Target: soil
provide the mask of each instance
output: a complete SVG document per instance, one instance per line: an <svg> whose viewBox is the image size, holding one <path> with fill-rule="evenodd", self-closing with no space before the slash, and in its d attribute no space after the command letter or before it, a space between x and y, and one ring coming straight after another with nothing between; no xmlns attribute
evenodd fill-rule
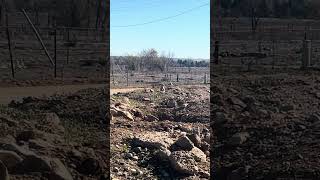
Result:
<svg viewBox="0 0 320 180"><path fill-rule="evenodd" d="M299 69L294 69L282 70L284 69L270 70L246 72L232 71L228 74L221 75L216 71L216 76L211 82L212 123L211 164L212 178L218 179L318 179L320 170L319 148L319 132L320 114L319 110L320 98L320 86L319 71L303 71Z"/></svg>
<svg viewBox="0 0 320 180"><path fill-rule="evenodd" d="M87 84L85 85L69 85L49 86L42 86L22 87L0 87L0 92L1 90L0 97L0 104L8 104L13 100L18 101L22 100L23 97L29 97L27 96L33 97L37 97L50 96L55 94L59 94L74 93L82 89L95 88L99 88L104 87L107 85L105 84Z"/></svg>
<svg viewBox="0 0 320 180"><path fill-rule="evenodd" d="M0 113L0 125L3 130L0 135L0 159L4 164L8 171L10 179L89 179L109 179L109 160L108 122L105 115L107 112L107 102L106 90L102 88L93 88L91 89L84 89L73 93L57 94L46 97L25 97L19 102L14 101L7 105L2 105ZM15 151L18 157L16 161L8 161L7 157L11 157Z"/></svg>
<svg viewBox="0 0 320 180"><path fill-rule="evenodd" d="M209 86L201 85L186 86L166 85L163 92L162 87L158 86L152 89L146 88L127 93L118 93L111 96L111 111L112 116L111 125L111 177L114 179L209 179L209 156L204 155L205 159L196 163L197 172L186 174L174 168L171 163L165 160L170 155L165 155L159 161L157 153L160 149L155 148L150 146L162 146L172 154L176 152L182 153L187 151L173 151L169 146L178 139L182 137L181 134L191 134L195 131L200 132L201 141L205 143L204 136L207 135L207 141L210 137L209 128ZM192 158L187 158L186 161L194 162ZM132 119L128 118L125 114L131 114ZM205 153L201 149L200 155Z"/></svg>

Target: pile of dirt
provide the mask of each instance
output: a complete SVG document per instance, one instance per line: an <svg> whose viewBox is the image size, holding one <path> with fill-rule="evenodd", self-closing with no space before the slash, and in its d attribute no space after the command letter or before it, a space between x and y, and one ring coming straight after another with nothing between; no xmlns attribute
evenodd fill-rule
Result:
<svg viewBox="0 0 320 180"><path fill-rule="evenodd" d="M211 98L213 117L211 125L213 132L211 147L211 169L213 178L220 179L276 179L280 178L287 179L316 179L320 173L319 141L320 123L320 112L319 110L320 98L319 94L320 86L319 72L315 72L305 73L301 71L294 72L270 73L267 75L262 73L258 75L254 73L231 74L227 78L226 76L216 77L211 87L212 94Z"/></svg>
<svg viewBox="0 0 320 180"><path fill-rule="evenodd" d="M166 179L174 178L185 179L209 179L209 151L210 147L209 116L209 90L208 86L179 87L173 85L163 86L152 89L148 88L130 93L122 93L116 94L111 97L111 163L113 166L111 169L111 177L114 179Z"/></svg>
<svg viewBox="0 0 320 180"><path fill-rule="evenodd" d="M65 95L56 95L51 97L35 98L30 97L24 98L22 102L13 102L8 106L4 106L0 107L0 125L1 129L0 138L0 175L5 174L3 178L18 179L49 179L56 180L87 179L108 179L109 175L108 166L108 155L106 150L109 149L106 132L106 126L102 114L105 115L106 111L101 109L102 99L106 98L102 89L86 89L73 94Z"/></svg>

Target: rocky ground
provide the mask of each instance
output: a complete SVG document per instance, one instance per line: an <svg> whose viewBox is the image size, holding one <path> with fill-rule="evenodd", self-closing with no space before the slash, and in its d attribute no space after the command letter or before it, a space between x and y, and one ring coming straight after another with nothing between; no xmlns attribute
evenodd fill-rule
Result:
<svg viewBox="0 0 320 180"><path fill-rule="evenodd" d="M129 93L122 93L114 94L111 98L111 114L112 118L111 123L111 175L112 179L209 179L209 143L210 139L209 122L209 86L176 86L171 84L159 87L147 88Z"/></svg>
<svg viewBox="0 0 320 180"><path fill-rule="evenodd" d="M217 75L212 81L211 90L212 94L211 98L212 114L213 118L211 124L213 131L211 147L211 164L212 178L217 179L233 179L237 180L242 179L318 179L320 175L319 137L320 133L320 113L319 109L320 101L320 72L312 71L307 72L299 70L270 70L259 72L244 72L238 73L234 72L224 76Z"/></svg>
<svg viewBox="0 0 320 180"><path fill-rule="evenodd" d="M20 102L12 102L7 106L0 106L0 180L6 180L10 179L17 180L29 180L43 179L60 180L83 179L109 179L108 156L109 143L107 139L106 121L105 119L106 109L100 107L106 107L106 96L103 89L85 89L74 94L56 95L49 97L38 98L26 97Z"/></svg>

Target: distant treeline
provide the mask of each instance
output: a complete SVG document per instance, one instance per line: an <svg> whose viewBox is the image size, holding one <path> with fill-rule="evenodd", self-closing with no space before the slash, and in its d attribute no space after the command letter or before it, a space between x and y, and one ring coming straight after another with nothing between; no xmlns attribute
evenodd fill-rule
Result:
<svg viewBox="0 0 320 180"><path fill-rule="evenodd" d="M224 17L250 17L253 13L257 16L262 17L287 18L300 18L315 19L320 18L320 0L220 0L215 2L218 7L220 7L220 11L218 13Z"/></svg>
<svg viewBox="0 0 320 180"><path fill-rule="evenodd" d="M62 26L79 27L89 27L104 28L107 23L109 23L109 4L104 0L0 0L0 15L3 16L6 8L10 13L19 12L23 8L29 13L36 16L39 16L44 13L49 13L49 15L55 19L58 25Z"/></svg>
<svg viewBox="0 0 320 180"><path fill-rule="evenodd" d="M198 61L190 59L186 60L179 59L175 61L176 63L176 65L183 67L209 67L209 61L205 61L205 60Z"/></svg>
<svg viewBox="0 0 320 180"><path fill-rule="evenodd" d="M118 64L116 65L126 66L128 70L137 71L162 71L160 72L168 71L169 67L207 67L209 66L209 62L203 61L197 61L190 59L183 59L185 60L174 58L173 52L162 52L160 55L157 50L153 48L149 48L151 49L145 49L136 55L116 56L111 56L111 60L113 65Z"/></svg>
<svg viewBox="0 0 320 180"><path fill-rule="evenodd" d="M157 57L150 59L149 59L144 56L143 57L139 56L112 56L111 59L114 65L116 64L120 66L124 66L128 67L129 70L136 71L145 71L143 70L152 71L164 71L168 69L166 68L173 67L209 67L209 61L201 60L201 61L190 59L174 59L166 57Z"/></svg>

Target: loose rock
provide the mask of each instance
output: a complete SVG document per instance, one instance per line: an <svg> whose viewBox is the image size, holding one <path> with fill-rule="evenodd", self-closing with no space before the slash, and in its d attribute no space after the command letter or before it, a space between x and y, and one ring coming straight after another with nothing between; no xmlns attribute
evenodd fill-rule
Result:
<svg viewBox="0 0 320 180"><path fill-rule="evenodd" d="M190 151L193 147L194 149L194 143L186 136L181 136L171 147L171 149L176 150L183 150Z"/></svg>
<svg viewBox="0 0 320 180"><path fill-rule="evenodd" d="M228 144L231 145L240 145L244 143L249 137L249 133L245 132L240 132L242 133L237 133L232 136L229 140Z"/></svg>
<svg viewBox="0 0 320 180"><path fill-rule="evenodd" d="M16 153L11 151L0 150L0 162L1 160L3 164L9 169L14 167L18 164L22 162L23 159Z"/></svg>

